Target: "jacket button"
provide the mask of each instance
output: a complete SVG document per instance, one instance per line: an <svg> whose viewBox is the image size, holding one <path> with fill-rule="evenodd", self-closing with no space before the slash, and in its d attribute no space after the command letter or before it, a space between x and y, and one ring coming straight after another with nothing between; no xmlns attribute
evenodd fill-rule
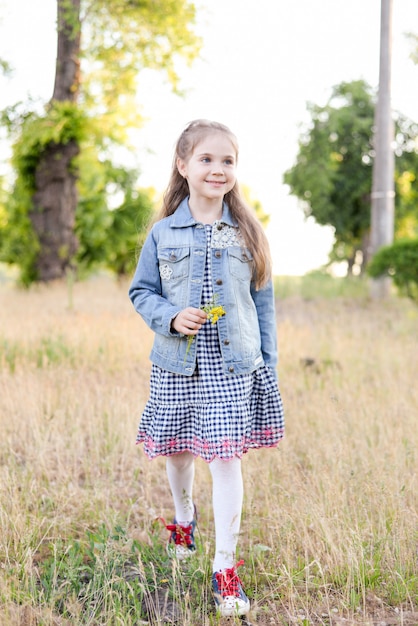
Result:
<svg viewBox="0 0 418 626"><path fill-rule="evenodd" d="M232 372L230 373L234 372L234 368L235 367L231 366L228 368L229 372Z"/></svg>
<svg viewBox="0 0 418 626"><path fill-rule="evenodd" d="M218 285L222 285L223 283L222 279L218 278L216 281L217 286Z"/></svg>
<svg viewBox="0 0 418 626"><path fill-rule="evenodd" d="M230 340L228 339L226 339L223 341L224 345L228 345L230 344Z"/></svg>
<svg viewBox="0 0 418 626"><path fill-rule="evenodd" d="M222 254L220 250L217 250L215 253L215 257L217 258L221 258Z"/></svg>
<svg viewBox="0 0 418 626"><path fill-rule="evenodd" d="M222 224L218 224L217 226L217 230L220 231L221 231L223 227Z"/></svg>

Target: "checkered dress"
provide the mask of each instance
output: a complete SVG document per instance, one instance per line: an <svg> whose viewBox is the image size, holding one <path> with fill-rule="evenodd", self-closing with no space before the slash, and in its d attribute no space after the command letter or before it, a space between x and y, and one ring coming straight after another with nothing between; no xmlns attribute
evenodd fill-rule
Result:
<svg viewBox="0 0 418 626"><path fill-rule="evenodd" d="M160 455L165 456L187 451L209 462L217 457L225 460L241 456L252 448L276 446L284 434L284 419L282 402L276 379L270 369L264 366L249 374L230 376L224 374L216 324L205 323L197 335L197 368L191 377L172 373L153 365L151 373L150 397L141 416L136 443L143 443L145 452L150 459ZM205 277L202 298L203 305L212 299L210 249L214 244L212 238L212 227L208 225L206 229L208 242L207 249Z"/></svg>

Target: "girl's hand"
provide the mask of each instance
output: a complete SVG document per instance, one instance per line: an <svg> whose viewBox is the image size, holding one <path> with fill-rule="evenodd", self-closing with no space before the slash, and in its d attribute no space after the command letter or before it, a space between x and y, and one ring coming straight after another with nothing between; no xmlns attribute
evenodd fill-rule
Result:
<svg viewBox="0 0 418 626"><path fill-rule="evenodd" d="M172 328L179 333L189 336L197 334L208 317L206 313L200 309L192 307L188 307L181 311L174 319L171 324Z"/></svg>

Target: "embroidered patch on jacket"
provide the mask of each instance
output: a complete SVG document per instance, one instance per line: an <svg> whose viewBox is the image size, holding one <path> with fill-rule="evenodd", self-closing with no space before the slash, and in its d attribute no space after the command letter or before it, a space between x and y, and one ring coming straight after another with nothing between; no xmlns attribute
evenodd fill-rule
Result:
<svg viewBox="0 0 418 626"><path fill-rule="evenodd" d="M243 246L243 239L241 234L238 228L232 227L217 221L213 224L212 231L211 248L226 248L232 246Z"/></svg>
<svg viewBox="0 0 418 626"><path fill-rule="evenodd" d="M159 267L160 276L162 280L168 280L172 277L173 271L168 264L164 264Z"/></svg>

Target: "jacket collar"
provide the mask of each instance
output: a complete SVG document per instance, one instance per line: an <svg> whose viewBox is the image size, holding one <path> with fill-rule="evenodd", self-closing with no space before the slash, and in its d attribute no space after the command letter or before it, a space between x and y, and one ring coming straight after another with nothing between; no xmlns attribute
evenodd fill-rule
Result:
<svg viewBox="0 0 418 626"><path fill-rule="evenodd" d="M171 227L176 228L186 227L195 225L198 223L192 215L188 204L189 197L187 196L180 204L172 216ZM220 222L229 226L238 227L237 221L232 218L228 205L223 201L222 216Z"/></svg>

